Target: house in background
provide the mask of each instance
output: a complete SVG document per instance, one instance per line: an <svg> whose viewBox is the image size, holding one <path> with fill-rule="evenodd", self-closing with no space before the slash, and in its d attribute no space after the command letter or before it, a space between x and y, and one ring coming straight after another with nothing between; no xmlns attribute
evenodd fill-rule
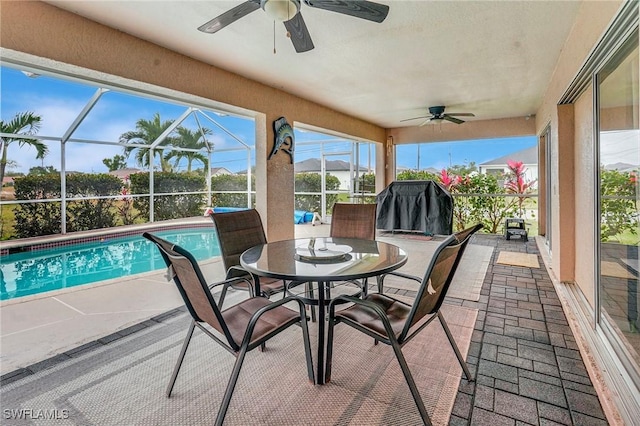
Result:
<svg viewBox="0 0 640 426"><path fill-rule="evenodd" d="M616 162L618 163L610 164L605 164L604 167L605 170L617 170L621 172L632 172L638 169L638 166L632 164L621 162Z"/></svg>
<svg viewBox="0 0 640 426"><path fill-rule="evenodd" d="M478 165L479 173L499 176L509 172L508 161L521 161L525 167L525 177L527 181L538 181L538 146L532 146L532 147L505 155L495 159L482 163ZM537 183L532 186L537 188Z"/></svg>
<svg viewBox="0 0 640 426"><path fill-rule="evenodd" d="M10 176L3 177L0 193L0 199L5 200L11 200L15 199L14 190L13 188L14 184L14 177Z"/></svg>
<svg viewBox="0 0 640 426"><path fill-rule="evenodd" d="M349 162L341 160L326 160L325 162L326 172L336 177L340 180L340 190L350 190L352 181L351 172L351 166ZM312 158L294 163L294 173L321 173L322 164L320 159L316 158ZM361 175L365 174L369 171L366 167L360 166L358 169L358 174ZM355 178L355 168L354 170L354 180Z"/></svg>
<svg viewBox="0 0 640 426"><path fill-rule="evenodd" d="M234 173L224 167L212 167L211 170L211 176L214 177L212 176L229 175Z"/></svg>
<svg viewBox="0 0 640 426"><path fill-rule="evenodd" d="M13 186L14 182L14 177L10 176L4 176L2 182L2 187L7 186Z"/></svg>
<svg viewBox="0 0 640 426"><path fill-rule="evenodd" d="M130 181L129 176L132 174L143 172L144 171L136 168L123 168L125 169L121 169L108 172L109 175L115 176L119 178L126 184L130 184Z"/></svg>

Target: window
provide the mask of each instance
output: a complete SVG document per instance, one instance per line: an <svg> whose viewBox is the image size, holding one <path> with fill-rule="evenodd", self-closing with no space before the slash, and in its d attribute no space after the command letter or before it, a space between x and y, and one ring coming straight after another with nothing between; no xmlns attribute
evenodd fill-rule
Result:
<svg viewBox="0 0 640 426"><path fill-rule="evenodd" d="M625 44L611 57L597 74L597 109L599 168L599 221L598 225L599 243L599 274L598 278L599 322L611 334L610 340L622 358L631 359L637 374L640 363L640 322L638 316L638 281L640 273L638 251L640 236L639 222L640 218L638 176L640 165L639 96L639 79L638 34L637 29Z"/></svg>

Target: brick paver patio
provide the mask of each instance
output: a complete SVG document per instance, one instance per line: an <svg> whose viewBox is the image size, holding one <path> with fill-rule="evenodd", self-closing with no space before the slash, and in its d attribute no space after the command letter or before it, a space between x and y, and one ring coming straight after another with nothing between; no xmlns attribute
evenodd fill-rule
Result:
<svg viewBox="0 0 640 426"><path fill-rule="evenodd" d="M535 241L506 240L500 236L477 235L472 243L490 245L495 248L478 302L449 300L480 309L467 361L477 381L470 383L462 379L450 421L450 425L516 425L523 424L546 425L605 425L607 422L550 278L543 266ZM541 268L528 268L496 264L499 253L504 250L524 252L537 255Z"/></svg>

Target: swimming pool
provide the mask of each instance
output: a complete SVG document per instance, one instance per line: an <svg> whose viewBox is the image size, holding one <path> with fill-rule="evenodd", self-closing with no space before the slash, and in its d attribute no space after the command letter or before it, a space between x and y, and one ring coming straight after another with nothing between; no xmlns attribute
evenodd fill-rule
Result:
<svg viewBox="0 0 640 426"><path fill-rule="evenodd" d="M68 245L60 247L6 255L0 258L0 301L71 287L94 283L100 281L161 269L166 267L157 248L149 241L138 235L125 237L111 238L106 236L101 240L96 242ZM220 255L217 237L214 227L177 229L152 233L183 247L191 252L197 260L203 260Z"/></svg>

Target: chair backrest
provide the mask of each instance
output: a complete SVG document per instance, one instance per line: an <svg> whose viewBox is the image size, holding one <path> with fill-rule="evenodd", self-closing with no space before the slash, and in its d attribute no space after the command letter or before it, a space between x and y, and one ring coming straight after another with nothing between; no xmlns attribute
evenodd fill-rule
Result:
<svg viewBox="0 0 640 426"><path fill-rule="evenodd" d="M375 240L376 228L376 204L357 204L335 203L333 207L331 221L330 236L337 238L357 238L371 240Z"/></svg>
<svg viewBox="0 0 640 426"><path fill-rule="evenodd" d="M237 350L238 346L234 341L203 276L196 260L188 251L170 242L146 232L142 235L157 246L169 270L170 275L177 287L183 299L186 306L194 320L198 322L206 322L225 336L230 346Z"/></svg>
<svg viewBox="0 0 640 426"><path fill-rule="evenodd" d="M240 257L243 252L254 246L267 243L262 222L259 213L254 209L222 213L213 213L211 217L217 232L223 262L225 269L229 272L229 268L240 265ZM228 277L243 275L241 271L231 271Z"/></svg>
<svg viewBox="0 0 640 426"><path fill-rule="evenodd" d="M458 242L462 242L470 237L479 230L483 228L483 223L479 223L463 230L453 234Z"/></svg>
<svg viewBox="0 0 640 426"><path fill-rule="evenodd" d="M433 314L437 312L443 302L469 238L461 242L457 241L455 235L451 235L439 245L434 254L423 278L415 300L406 322L402 333L399 339L402 340L407 336L411 327L416 324L427 315Z"/></svg>

